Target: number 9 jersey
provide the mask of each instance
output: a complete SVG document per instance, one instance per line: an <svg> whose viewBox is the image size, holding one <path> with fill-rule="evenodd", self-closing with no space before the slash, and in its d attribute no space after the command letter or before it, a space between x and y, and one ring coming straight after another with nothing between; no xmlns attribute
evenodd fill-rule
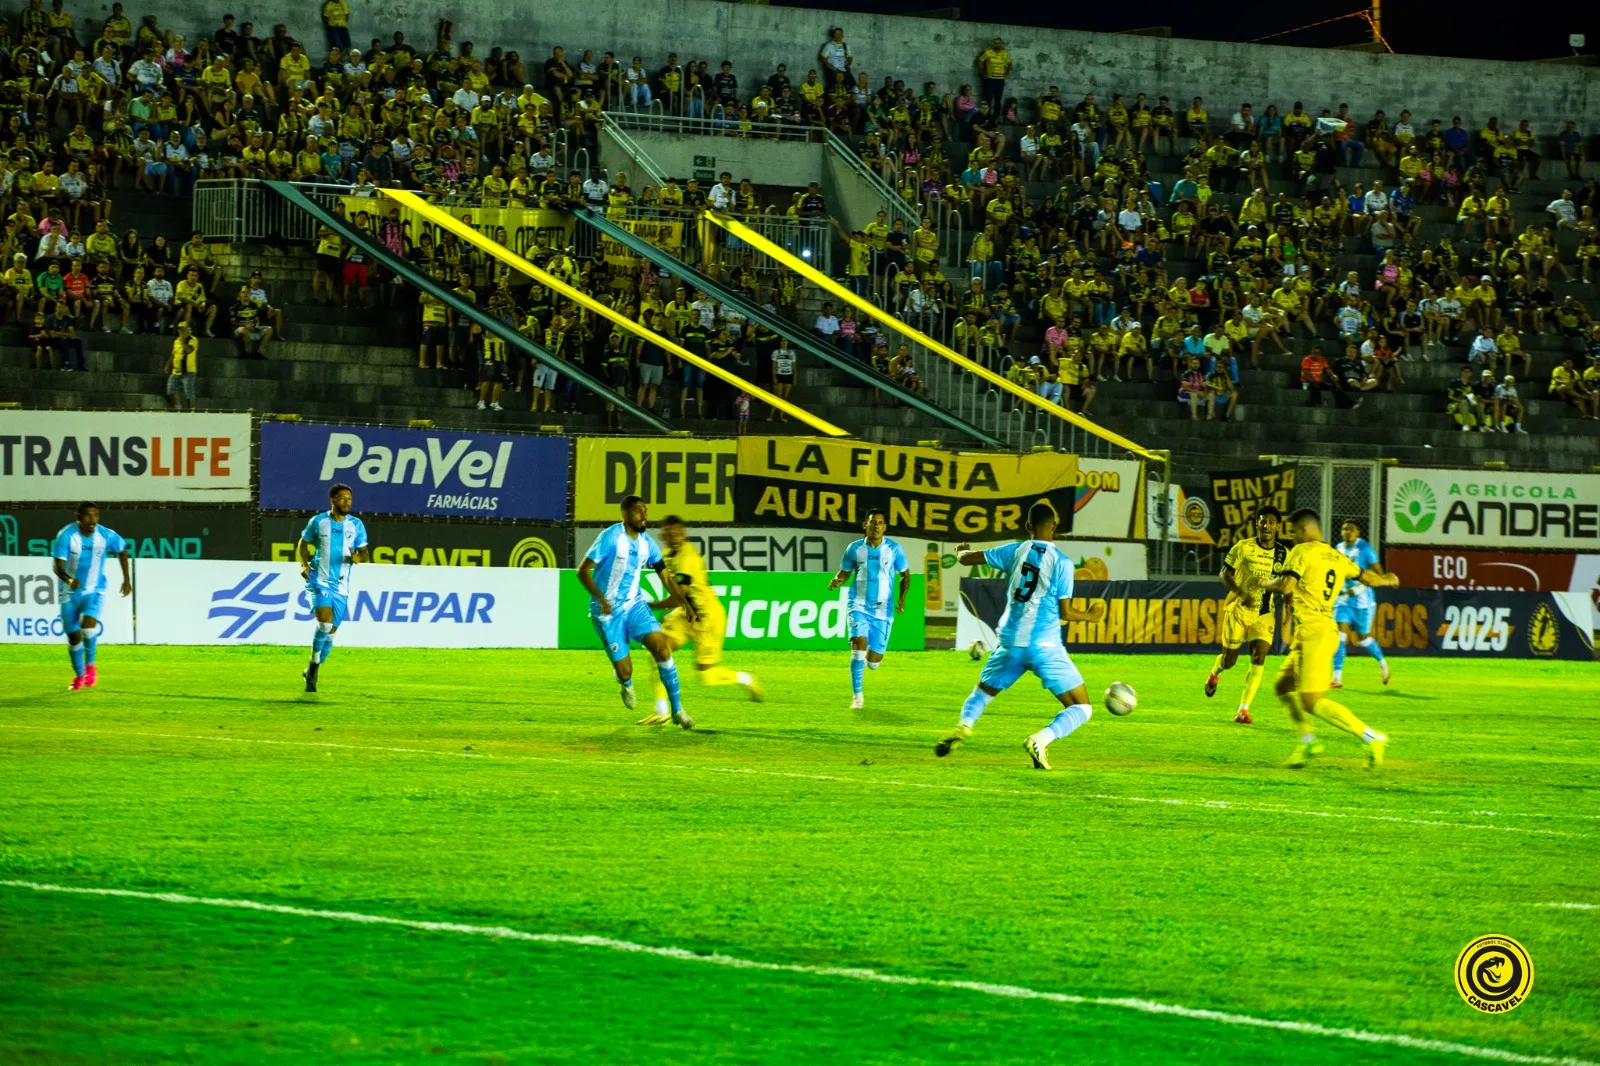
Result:
<svg viewBox="0 0 1600 1066"><path fill-rule="evenodd" d="M1299 579L1290 599L1297 633L1304 628L1334 629L1333 614L1335 602L1347 580L1358 578L1363 570L1335 548L1322 541L1310 541L1295 545L1280 569L1281 574L1293 574Z"/></svg>

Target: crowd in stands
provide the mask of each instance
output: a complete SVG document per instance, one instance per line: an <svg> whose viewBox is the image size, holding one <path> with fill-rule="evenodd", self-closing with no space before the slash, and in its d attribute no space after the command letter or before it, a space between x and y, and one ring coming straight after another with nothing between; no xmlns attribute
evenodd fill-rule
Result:
<svg viewBox="0 0 1600 1066"><path fill-rule="evenodd" d="M653 60L555 48L542 61L453 39L448 21L425 50L396 33L356 46L345 0L322 5L326 42L305 42L225 16L213 34L190 43L146 14L135 27L119 3L91 38L57 0L30 0L14 27L0 21L0 110L12 144L0 166L8 313L36 339L39 359L81 366L82 329L175 330L212 335L221 316L243 355L262 357L283 325L259 280L224 279L202 238L171 246L112 229L113 197L186 195L202 177L272 177L346 185L359 194L387 184L494 204L571 207L760 210L749 183L629 185L625 176L564 172L560 164L594 140L602 111L615 106L707 118L726 136L802 135L824 127L849 141L924 221L911 228L883 220L848 235L851 284L1045 395L1086 410L1098 382L1136 376L1169 380L1192 417L1229 418L1262 351L1302 334L1329 350L1301 363L1308 402L1352 404L1403 382L1407 362L1435 358L1470 336L1469 357L1503 389L1529 332L1566 334L1600 356L1600 336L1582 299L1554 296L1551 275L1589 284L1600 249L1600 185L1585 176L1585 138L1573 122L1556 131L1386 112L1359 121L1345 105L1240 107L1214 118L1202 99L1064 97L1056 86L1030 101L1007 94L1011 57L998 38L974 60L976 90L860 70L842 28L832 29L804 70L746 71L733 60ZM545 311L536 292L445 239L429 248L369 217L373 234L485 308L591 368L640 399L732 418L741 399L697 382L697 371L555 299ZM774 384L775 343L716 302L668 293L651 270L540 248L535 254L648 325L659 315L676 341ZM506 383L542 411L579 404L577 388L523 365L474 371L472 363L514 362L426 295L419 304L419 363L497 379L479 391L488 405ZM319 299L410 302L350 244L325 233L319 244ZM810 328L919 389L912 358L869 326L828 310ZM796 279L746 259L727 266L729 283L793 316L799 299ZM1560 166L1571 187L1542 212L1514 211L1510 197L1541 169ZM1600 372L1594 359L1550 387L1590 418L1600 400ZM1423 238L1416 209L1446 203L1457 213L1457 233ZM777 206L796 217L825 218L827 207L814 187ZM968 234L965 275L945 276L951 234ZM1373 277L1340 269L1345 249L1379 256ZM1152 177L1149 162L1174 156L1179 176L1170 186Z"/></svg>

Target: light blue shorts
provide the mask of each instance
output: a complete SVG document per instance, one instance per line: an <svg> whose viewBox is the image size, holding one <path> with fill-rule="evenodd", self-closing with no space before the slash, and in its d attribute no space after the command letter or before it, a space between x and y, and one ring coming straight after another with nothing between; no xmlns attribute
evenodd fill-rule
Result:
<svg viewBox="0 0 1600 1066"><path fill-rule="evenodd" d="M87 593L81 590L74 592L61 602L60 616L65 634L79 633L82 617L89 617L100 620L103 592Z"/></svg>
<svg viewBox="0 0 1600 1066"><path fill-rule="evenodd" d="M990 654L982 670L979 683L998 692L1008 689L1026 672L1030 671L1040 678L1043 687L1054 695L1067 693L1083 684L1085 680L1060 643L1048 643L1022 647L997 646Z"/></svg>
<svg viewBox="0 0 1600 1066"><path fill-rule="evenodd" d="M851 611L848 620L848 632L851 639L863 637L867 640L868 651L882 655L887 649L892 628L892 619L882 619L874 618L862 611Z"/></svg>
<svg viewBox="0 0 1600 1066"><path fill-rule="evenodd" d="M590 610L591 621L603 644L611 661L615 662L628 657L630 642L640 640L643 636L660 631L660 625L644 598L635 598L629 606L614 610L610 616L603 617L598 612L597 605L591 601Z"/></svg>
<svg viewBox="0 0 1600 1066"><path fill-rule="evenodd" d="M311 597L313 610L326 607L332 610L332 625L336 628L343 623L347 612L347 597L332 593L314 582L308 582L306 588Z"/></svg>
<svg viewBox="0 0 1600 1066"><path fill-rule="evenodd" d="M1364 635L1370 632L1375 607L1369 606L1358 606L1354 601L1348 600L1344 603L1336 605L1333 617L1335 623L1348 624L1353 631Z"/></svg>

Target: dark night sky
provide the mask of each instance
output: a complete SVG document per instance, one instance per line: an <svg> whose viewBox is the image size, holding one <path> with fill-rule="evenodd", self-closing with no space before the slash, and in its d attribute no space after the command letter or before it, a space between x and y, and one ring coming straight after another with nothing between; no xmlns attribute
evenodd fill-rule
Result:
<svg viewBox="0 0 1600 1066"><path fill-rule="evenodd" d="M1569 33L1586 33L1591 54L1600 46L1600 8L1584 3L1519 2L1508 5L1459 5L1397 0L1383 7L1383 34L1396 52L1510 60L1549 58L1571 54L1567 41ZM1246 41L1360 9L1362 0L1307 0L1293 4L1260 0L1207 3L1150 0L1138 5L1078 5L1056 4L982 5L970 1L960 6L964 17L1009 23L1095 31L1115 31L1169 24L1177 37ZM1346 19L1329 25L1272 39L1270 43L1328 47L1370 39L1364 20ZM849 8L875 13L896 14L930 10L939 0L859 0ZM799 3L788 0L784 6L842 9L839 2Z"/></svg>

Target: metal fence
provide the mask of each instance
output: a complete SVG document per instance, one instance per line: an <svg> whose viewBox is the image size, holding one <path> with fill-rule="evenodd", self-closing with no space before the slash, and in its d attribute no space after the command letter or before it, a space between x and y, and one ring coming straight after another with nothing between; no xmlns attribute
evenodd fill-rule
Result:
<svg viewBox="0 0 1600 1066"><path fill-rule="evenodd" d="M207 238L232 242L273 239L288 241L310 241L316 238L318 225L312 218L290 204L257 179L203 179L195 183L192 206L192 226ZM309 183L292 183L304 194L329 210L345 197L363 194L352 186Z"/></svg>

